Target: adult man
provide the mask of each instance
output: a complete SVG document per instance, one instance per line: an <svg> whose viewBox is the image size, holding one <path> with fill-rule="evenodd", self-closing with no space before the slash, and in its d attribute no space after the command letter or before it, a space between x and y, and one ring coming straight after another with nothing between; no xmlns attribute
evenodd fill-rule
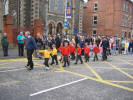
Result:
<svg viewBox="0 0 133 100"><path fill-rule="evenodd" d="M102 58L104 58L101 60L105 61L103 60L107 60L107 51L109 48L109 42L105 36L104 38L101 45L103 48L103 54Z"/></svg>
<svg viewBox="0 0 133 100"><path fill-rule="evenodd" d="M4 56L8 56L8 49L9 43L8 38L6 33L4 33L4 35L1 40L2 48L3 48L3 52Z"/></svg>
<svg viewBox="0 0 133 100"><path fill-rule="evenodd" d="M18 46L18 50L19 56L24 56L24 43L25 35L24 37L23 32L19 32L21 33L17 36Z"/></svg>
<svg viewBox="0 0 133 100"><path fill-rule="evenodd" d="M32 37L31 36L29 31L28 30L25 34L26 38L26 44L25 48L27 51L27 57L28 61L27 66L24 66L29 69L27 70L32 70L34 65L32 59L32 55L35 49L36 51L38 48L34 38Z"/></svg>

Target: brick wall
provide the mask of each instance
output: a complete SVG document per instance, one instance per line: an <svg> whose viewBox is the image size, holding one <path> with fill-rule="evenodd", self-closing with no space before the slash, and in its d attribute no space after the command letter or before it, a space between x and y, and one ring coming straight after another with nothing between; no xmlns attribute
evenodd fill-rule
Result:
<svg viewBox="0 0 133 100"><path fill-rule="evenodd" d="M133 13L131 15L130 12L130 8L131 6L133 12L133 4L131 1L127 0L126 1L128 4L128 12L126 12L122 11L123 7L123 0L88 0L87 8L84 8L83 21L83 29L84 33L91 34L92 32L92 30L97 30L97 33L100 34L105 34L112 35L121 34L123 30L124 31L128 33L131 32L131 22L133 22L133 20L130 20L133 18ZM122 26L122 15L127 15L129 20L126 22L128 23L127 26ZM93 23L93 16L96 15L98 16L98 24L94 26L92 23ZM96 12L93 11L94 3L95 2L99 3L98 4L98 11ZM131 19L130 18L131 16Z"/></svg>

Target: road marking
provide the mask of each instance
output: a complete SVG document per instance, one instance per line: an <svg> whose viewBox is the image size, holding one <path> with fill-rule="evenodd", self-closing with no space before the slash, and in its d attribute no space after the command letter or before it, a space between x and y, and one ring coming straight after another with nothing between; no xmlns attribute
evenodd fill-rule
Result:
<svg viewBox="0 0 133 100"><path fill-rule="evenodd" d="M122 73L128 77L132 79L133 79L133 76L132 76L121 69L116 66L111 64L112 63L106 62L108 64L112 67L118 71Z"/></svg>
<svg viewBox="0 0 133 100"><path fill-rule="evenodd" d="M6 86L16 84L21 82L19 81L10 81L12 82L8 82L0 83L0 86Z"/></svg>
<svg viewBox="0 0 133 100"><path fill-rule="evenodd" d="M101 76L94 70L93 69L89 64L85 63L83 64L85 64L87 68L89 68L92 73L100 80L102 80Z"/></svg>
<svg viewBox="0 0 133 100"><path fill-rule="evenodd" d="M17 68L19 67L0 67L0 69L12 69Z"/></svg>
<svg viewBox="0 0 133 100"><path fill-rule="evenodd" d="M116 83L131 83L132 85L133 81L115 81L111 80L107 80L105 81Z"/></svg>
<svg viewBox="0 0 133 100"><path fill-rule="evenodd" d="M92 67L95 69L113 69L115 68L109 67ZM119 69L128 70L133 70L133 68L121 68Z"/></svg>
<svg viewBox="0 0 133 100"><path fill-rule="evenodd" d="M65 72L62 70L58 70L60 71L54 71L57 72Z"/></svg>
<svg viewBox="0 0 133 100"><path fill-rule="evenodd" d="M119 60L125 63L133 66L133 64L129 62L126 60L126 61L122 59L121 59L118 57L112 57Z"/></svg>
<svg viewBox="0 0 133 100"><path fill-rule="evenodd" d="M22 70L27 69L25 68L20 68L18 69L14 69L10 70L0 71L1 72L10 72Z"/></svg>
<svg viewBox="0 0 133 100"><path fill-rule="evenodd" d="M96 79L92 77L81 74L69 71L65 70L64 71L64 72L72 74L78 76L85 78L87 78L91 80L105 84L115 87L123 89L128 91L132 91L133 93L133 89L131 88L129 88L125 86L120 85L113 83L103 80Z"/></svg>
<svg viewBox="0 0 133 100"><path fill-rule="evenodd" d="M44 93L54 90L60 88L71 85L76 83L81 82L85 80L87 80L87 78L84 78L82 79L68 83L54 87L49 89L43 90L42 91L31 94L30 95L31 97L34 96Z"/></svg>
<svg viewBox="0 0 133 100"><path fill-rule="evenodd" d="M22 61L27 59L25 58L21 58L19 59L13 59L1 60L0 61Z"/></svg>
<svg viewBox="0 0 133 100"><path fill-rule="evenodd" d="M62 63L60 63L59 59L60 58L62 57L60 56L58 56L59 58L57 58L60 66L59 66L61 70L65 69L62 67Z"/></svg>
<svg viewBox="0 0 133 100"><path fill-rule="evenodd" d="M72 74L78 76L85 78L87 78L94 81L106 84L112 86L120 88L125 90L132 91L133 93L133 89L132 88L128 88L128 87L116 84L103 80L101 80L88 76L81 74L69 71L65 70L63 70L64 72ZM60 66L61 66L61 65L60 64Z"/></svg>
<svg viewBox="0 0 133 100"><path fill-rule="evenodd" d="M1 63L0 65L5 65L10 63L14 63L12 62L7 62L9 63L5 62L7 63Z"/></svg>

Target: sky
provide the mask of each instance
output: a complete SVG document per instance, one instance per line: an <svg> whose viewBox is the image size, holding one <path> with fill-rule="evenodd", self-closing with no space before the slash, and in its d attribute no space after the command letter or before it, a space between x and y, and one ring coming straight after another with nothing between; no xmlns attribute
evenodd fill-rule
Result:
<svg viewBox="0 0 133 100"><path fill-rule="evenodd" d="M86 2L87 2L87 0L83 0ZM133 0L130 0L132 1L133 1Z"/></svg>

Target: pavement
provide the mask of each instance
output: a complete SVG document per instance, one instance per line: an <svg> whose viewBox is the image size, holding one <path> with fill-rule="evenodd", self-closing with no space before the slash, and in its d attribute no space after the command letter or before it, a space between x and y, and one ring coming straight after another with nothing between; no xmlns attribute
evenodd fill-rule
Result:
<svg viewBox="0 0 133 100"><path fill-rule="evenodd" d="M82 64L74 65L74 61L72 61L70 67L63 68L61 63L58 65L50 66L50 70L46 71L43 64L44 61L36 58L34 58L34 62L35 66L34 70L30 71L28 71L23 67L25 66L27 61L26 58L8 59L0 59L0 100L133 100L133 65L132 63L133 59L132 55L120 55L116 56L109 56L109 57L108 61L103 61L105 62L100 61L94 62L90 58L90 62Z"/></svg>
<svg viewBox="0 0 133 100"><path fill-rule="evenodd" d="M20 58L18 55L18 48L16 47L12 48L9 48L8 53L9 56L8 57L4 57L3 55L3 51L4 50L0 49L0 59L9 59L16 58ZM25 54L25 56L26 56L26 55ZM23 57L22 56L22 58L23 58Z"/></svg>

